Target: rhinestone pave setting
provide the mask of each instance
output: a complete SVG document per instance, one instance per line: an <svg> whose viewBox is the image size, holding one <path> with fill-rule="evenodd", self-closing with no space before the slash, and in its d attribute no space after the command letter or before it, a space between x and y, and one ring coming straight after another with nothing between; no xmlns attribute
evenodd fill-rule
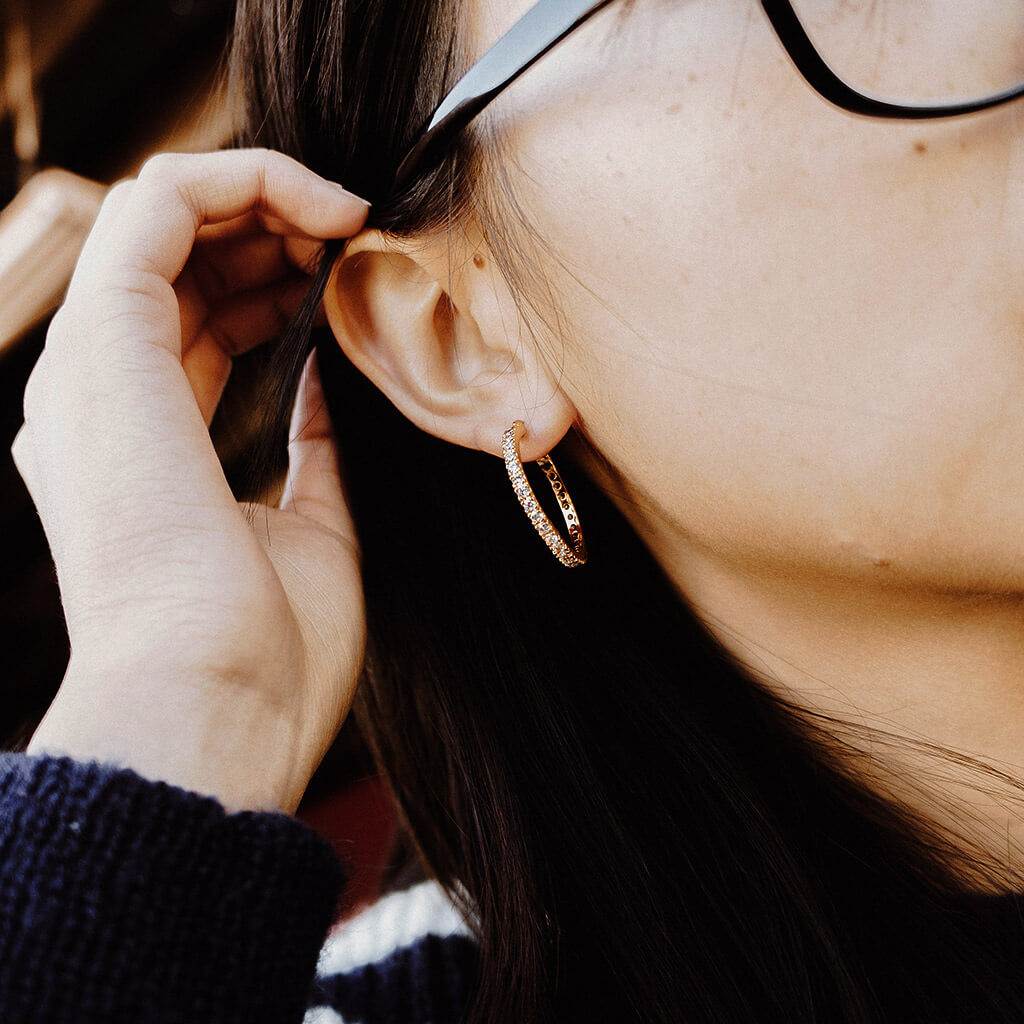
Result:
<svg viewBox="0 0 1024 1024"><path fill-rule="evenodd" d="M521 505L538 533L551 551L565 566L572 567L583 565L587 557L582 531L575 508L551 459L547 455L537 460L537 464L544 473L558 501L569 535L569 544L563 539L541 507L531 486L526 477L519 451L519 443L525 432L525 426L522 420L516 420L503 436L502 449L508 475Z"/></svg>

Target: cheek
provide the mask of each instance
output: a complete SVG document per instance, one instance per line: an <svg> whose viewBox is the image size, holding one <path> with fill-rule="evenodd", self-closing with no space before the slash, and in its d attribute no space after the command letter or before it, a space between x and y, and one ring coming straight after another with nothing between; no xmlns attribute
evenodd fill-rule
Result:
<svg viewBox="0 0 1024 1024"><path fill-rule="evenodd" d="M816 99L778 54L773 38L752 26L743 46L743 19L717 27L724 45L711 56L709 48L677 77L636 71L623 91L600 91L524 122L515 140L525 173L515 185L539 230L561 259L552 263L573 335L567 343L569 388L595 443L663 516L700 543L739 558L773 558L795 569L857 572L885 560L910 576L945 585L969 570L989 577L1005 570L1008 549L1024 550L1024 503L1024 476L1016 467L1024 445L1021 276L1020 195L1007 185L1009 165L1022 177L1008 113L923 127L847 118Z"/></svg>

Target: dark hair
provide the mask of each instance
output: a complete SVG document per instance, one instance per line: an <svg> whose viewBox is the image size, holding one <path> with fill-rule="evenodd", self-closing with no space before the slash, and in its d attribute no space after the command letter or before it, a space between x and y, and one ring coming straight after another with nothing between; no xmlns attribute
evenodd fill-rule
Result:
<svg viewBox="0 0 1024 1024"><path fill-rule="evenodd" d="M428 869L477 916L481 978L469 1019L480 1024L569 1021L722 1022L1024 1021L1019 911L1011 899L968 894L966 881L986 878L987 869L929 820L864 782L871 765L835 727L773 695L714 642L606 495L562 457L557 460L584 521L592 560L571 572L558 565L522 516L499 461L446 443L412 426L345 358L329 335L316 343L363 552L370 642L356 710ZM386 196L392 173L434 104L465 63L457 42L457 4L448 0L239 0L232 66L246 103L246 143L277 147L377 203L369 223L402 235L446 227L470 209L482 218L490 247L508 273L515 274L515 240L486 204L494 151L469 131L442 166L398 197ZM304 314L283 341L271 379L277 414L285 416L309 339L311 318L336 247L326 258Z"/></svg>

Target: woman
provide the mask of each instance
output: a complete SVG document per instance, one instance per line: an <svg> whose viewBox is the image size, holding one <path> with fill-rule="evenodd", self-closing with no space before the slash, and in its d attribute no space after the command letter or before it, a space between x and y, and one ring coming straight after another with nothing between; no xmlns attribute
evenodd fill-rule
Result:
<svg viewBox="0 0 1024 1024"><path fill-rule="evenodd" d="M334 857L287 816L354 700L425 865L471 916L479 963L468 973L438 961L417 984L382 964L355 1019L449 1020L464 985L471 1021L1015 1021L1024 1018L1020 915L1021 541L1019 274L1022 246L1020 5L807 3L620 0L596 11L456 135L404 165L428 117L461 73L531 9L529 2L241 2L232 63L247 106L247 143L279 149L159 158L109 196L31 382L15 458L41 512L57 566L74 654L63 687L24 756L5 759L7 949L30 981L5 981L6 1019L43 1019L44 996L88 1019L294 1019L301 1011L338 882ZM269 379L284 411L301 365L281 508L239 509L225 483L206 433L234 355L272 336L298 307ZM550 532L518 477L514 437L523 463L554 454L590 555L568 569L533 534ZM428 1009L385 1018L404 984ZM551 544L575 563L585 556L578 530ZM820 53L856 92L822 77ZM315 360L304 359L322 294ZM31 951L60 947L61 969Z"/></svg>

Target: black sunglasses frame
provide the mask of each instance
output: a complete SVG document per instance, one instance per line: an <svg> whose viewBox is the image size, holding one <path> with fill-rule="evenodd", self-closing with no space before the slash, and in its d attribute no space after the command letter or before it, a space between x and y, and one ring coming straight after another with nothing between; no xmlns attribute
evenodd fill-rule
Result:
<svg viewBox="0 0 1024 1024"><path fill-rule="evenodd" d="M438 106L419 138L401 162L392 187L392 194L400 193L414 175L439 164L452 139L497 96L555 45L613 0L538 0L462 77ZM804 80L827 101L849 113L879 118L917 120L953 117L990 109L1024 95L1024 85L971 102L937 105L902 105L881 100L851 88L832 71L818 53L788 0L759 0L784 50Z"/></svg>

